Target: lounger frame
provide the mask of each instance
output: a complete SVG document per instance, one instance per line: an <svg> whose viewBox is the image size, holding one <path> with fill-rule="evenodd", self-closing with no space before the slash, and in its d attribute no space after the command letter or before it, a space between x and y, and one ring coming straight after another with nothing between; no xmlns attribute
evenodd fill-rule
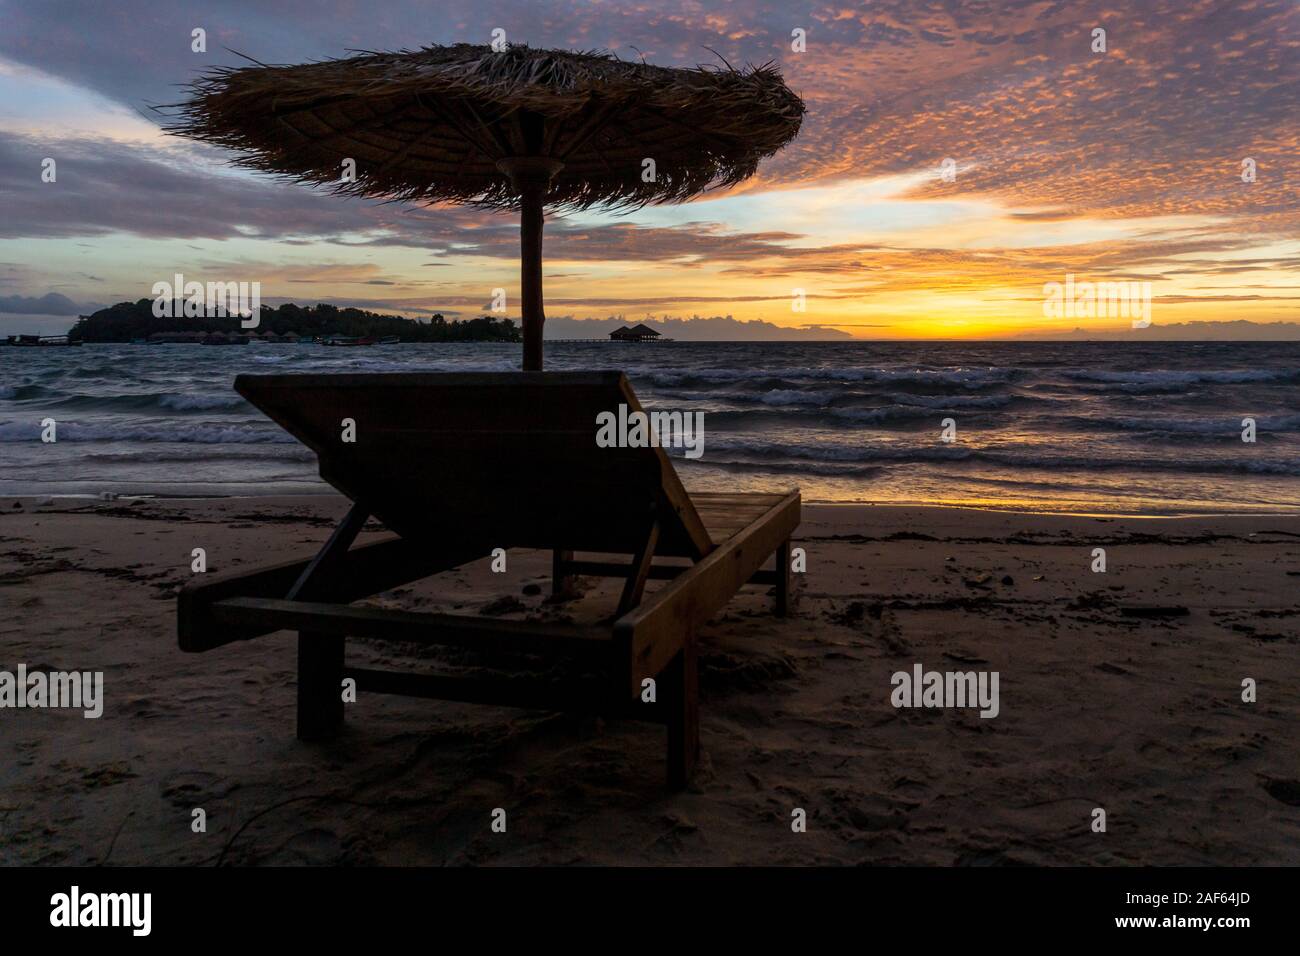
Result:
<svg viewBox="0 0 1300 956"><path fill-rule="evenodd" d="M798 491L763 497L764 509L721 540L658 555L661 529L676 521L677 540L696 541L693 530L685 539L680 528L704 527L674 477L651 510L635 553L600 551L601 558L577 557L572 550L552 548L552 585L556 594L568 590L575 575L617 577L625 583L612 621L592 626L544 624L456 614L412 612L353 606L355 602L490 556L495 548L536 547L536 541L471 540L462 530L446 541L392 535L360 544L355 541L373 511L365 500L358 500L314 557L222 573L200 575L180 591L178 610L179 646L186 652L202 652L280 631L298 632L298 737L323 741L338 732L343 720L342 681L353 678L358 694L382 693L623 717L662 723L667 726L667 779L673 789L689 781L699 755L697 632L747 583L774 587L774 613L787 613L790 591L790 540L800 521L801 500ZM470 647L487 657L525 652L573 662L574 679L537 678L505 671L497 678L419 674L351 667L344 656L348 636ZM737 514L753 514L752 495L724 496L750 506ZM647 700L645 681L654 680L654 701ZM669 580L646 595L648 580Z"/></svg>

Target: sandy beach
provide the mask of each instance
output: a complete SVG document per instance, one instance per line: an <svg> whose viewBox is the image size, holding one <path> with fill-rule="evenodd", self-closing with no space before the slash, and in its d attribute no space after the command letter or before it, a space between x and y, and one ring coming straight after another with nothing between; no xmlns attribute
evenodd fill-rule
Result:
<svg viewBox="0 0 1300 956"><path fill-rule="evenodd" d="M1154 864L1300 864L1300 517L1091 518L900 506L807 505L796 543L808 552L792 615L774 619L765 587L748 587L701 632L702 769L687 793L664 790L662 729L653 725L395 697L368 696L347 707L345 732L329 745L295 740L295 641L285 632L195 656L176 648L175 593L190 577L191 549L205 548L210 573L313 553L346 508L342 498L324 497L112 501L5 499L0 517L0 669L103 671L104 716L91 720L72 710L0 709L0 863L7 864ZM382 606L564 621L610 613L618 582L584 579L581 602L548 603L550 554L517 551L502 575L482 563L377 597ZM972 710L897 709L890 703L892 673L925 669L998 671L1001 710L989 720ZM352 641L348 659L417 669L429 649ZM490 814L507 810L507 833L492 833ZM1107 832L1092 832L1093 808L1106 809ZM793 809L806 810L807 832L791 832ZM1242 702L1242 679L1256 680L1258 700ZM1106 549L1106 573L1092 572L1095 548ZM195 807L206 811L206 833L191 829Z"/></svg>

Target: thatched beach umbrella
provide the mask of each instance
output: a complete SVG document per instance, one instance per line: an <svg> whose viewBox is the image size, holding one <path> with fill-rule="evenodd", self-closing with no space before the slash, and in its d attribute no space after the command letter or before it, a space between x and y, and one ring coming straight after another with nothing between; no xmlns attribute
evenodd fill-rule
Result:
<svg viewBox="0 0 1300 956"><path fill-rule="evenodd" d="M521 284L525 371L542 367L542 227L545 209L583 209L598 205L626 208L686 200L708 189L735 184L753 175L760 160L775 153L798 133L805 107L772 65L736 70L729 66L676 69L618 60L610 55L533 49L513 44L498 52L487 46L460 44L410 52L366 54L318 63L216 69L197 80L169 131L239 151L238 165L284 175L345 194L372 198L455 203L517 211L521 214ZM343 163L355 161L355 180L343 178Z"/></svg>

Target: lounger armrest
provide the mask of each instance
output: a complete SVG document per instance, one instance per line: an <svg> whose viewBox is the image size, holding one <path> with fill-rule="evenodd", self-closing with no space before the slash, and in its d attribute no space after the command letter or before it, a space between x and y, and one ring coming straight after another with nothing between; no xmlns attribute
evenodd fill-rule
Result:
<svg viewBox="0 0 1300 956"><path fill-rule="evenodd" d="M614 626L615 641L625 659L630 693L640 695L642 679L657 676L683 645L686 634L704 623L728 603L735 594L793 533L801 521L801 494L795 490L744 528L714 548L709 554L619 619Z"/></svg>
<svg viewBox="0 0 1300 956"><path fill-rule="evenodd" d="M311 560L311 555L300 559L216 574L201 575L183 587L178 597L178 642L182 651L199 652L273 632L276 628L237 628L218 620L211 610L214 603L231 598L283 599ZM392 536L351 548L341 560L331 598L332 603L346 604L455 567L490 554L490 547L467 542L433 545Z"/></svg>

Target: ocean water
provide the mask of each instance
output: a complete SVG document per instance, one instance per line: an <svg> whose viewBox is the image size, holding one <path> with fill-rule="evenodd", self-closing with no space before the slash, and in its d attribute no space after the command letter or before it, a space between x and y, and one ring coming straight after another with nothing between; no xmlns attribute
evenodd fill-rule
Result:
<svg viewBox="0 0 1300 956"><path fill-rule="evenodd" d="M712 490L802 488L805 500L938 503L1103 514L1250 512L1300 513L1300 343L666 343L655 345L547 342L548 369L624 369L647 410L704 411L705 455L695 462L670 449L688 486ZM480 370L516 370L518 345L434 344L339 349L310 345L252 345L245 347L88 345L77 349L0 349L0 494L263 494L325 491L310 453L231 390L237 373ZM41 419L57 420L57 443L41 442ZM1256 421L1256 442L1242 442L1243 418ZM956 442L941 441L941 422L956 422Z"/></svg>

